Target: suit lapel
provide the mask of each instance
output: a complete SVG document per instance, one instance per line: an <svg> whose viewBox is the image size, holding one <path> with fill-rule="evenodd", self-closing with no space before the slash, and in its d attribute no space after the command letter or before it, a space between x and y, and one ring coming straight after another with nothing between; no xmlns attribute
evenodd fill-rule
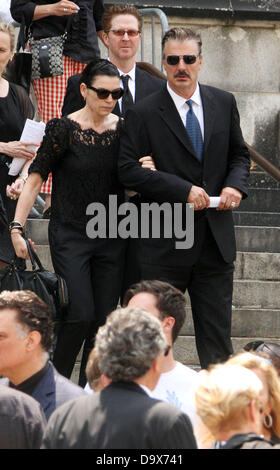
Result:
<svg viewBox="0 0 280 470"><path fill-rule="evenodd" d="M207 149L212 132L215 119L215 103L213 95L207 86L200 85L200 91L202 102L203 107L204 123L204 153L206 154Z"/></svg>
<svg viewBox="0 0 280 470"><path fill-rule="evenodd" d="M159 107L159 112L162 118L172 131L177 137L185 147L191 155L198 160L198 158L194 150L186 129L183 124L181 118L171 97L165 86L161 93L161 101Z"/></svg>
<svg viewBox="0 0 280 470"><path fill-rule="evenodd" d="M49 362L49 367L46 373L35 389L32 394L33 398L39 401L45 414L48 420L50 414L55 410L55 386L54 369Z"/></svg>

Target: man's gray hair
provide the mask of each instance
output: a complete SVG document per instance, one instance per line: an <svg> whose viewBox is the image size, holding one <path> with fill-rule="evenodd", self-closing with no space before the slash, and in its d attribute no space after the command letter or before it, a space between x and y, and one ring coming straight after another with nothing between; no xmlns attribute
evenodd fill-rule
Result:
<svg viewBox="0 0 280 470"><path fill-rule="evenodd" d="M176 28L172 28L165 33L162 39L162 45L163 57L165 56L164 52L166 43L171 40L175 40L183 42L186 41L193 41L197 43L199 55L201 55L202 51L202 41L201 37L199 33L191 29L192 28L174 27Z"/></svg>
<svg viewBox="0 0 280 470"><path fill-rule="evenodd" d="M143 309L135 308L123 308L113 311L107 318L106 324L100 327L96 336L95 345L99 360L99 367L102 373L113 381L121 381L130 382L143 376L151 367L154 361L168 346L159 320Z"/></svg>

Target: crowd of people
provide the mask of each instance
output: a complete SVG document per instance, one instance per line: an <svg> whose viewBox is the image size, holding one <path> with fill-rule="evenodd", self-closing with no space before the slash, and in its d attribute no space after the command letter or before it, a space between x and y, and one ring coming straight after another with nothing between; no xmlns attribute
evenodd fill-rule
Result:
<svg viewBox="0 0 280 470"><path fill-rule="evenodd" d="M132 5L115 5L104 9L103 0L50 1L38 0L11 0L11 14L14 20L24 24L34 39L67 33L63 51L64 73L60 76L32 80L39 118L47 124L43 141L34 151L34 142L21 142L20 137L26 118L34 118L34 105L24 89L4 79L4 72L15 51L15 33L12 24L0 23L0 270L7 270L13 261L22 270L28 257L24 226L39 193L47 193L43 217L49 218L49 243L54 270L65 280L69 293L69 304L62 321L54 323L47 305L32 291L2 291L0 295L0 448L85 449L179 449L280 448L280 412L279 351L277 345L260 342L246 345L242 353L234 354L231 341L231 315L234 263L236 252L232 212L248 194L247 183L250 164L249 153L242 135L236 101L231 93L199 83L199 72L202 66L202 41L199 33L189 28L172 28L164 34L162 41L163 74L136 60L143 25L139 11ZM173 346L186 320L186 289L189 293L201 371L197 371L175 359ZM153 209L145 223L140 210L148 205L159 210L170 207L172 218L156 217L156 235ZM102 236L97 236L90 216L92 204L102 208ZM21 173L14 178L8 174L14 157L25 159ZM71 381L74 365L82 347L79 386ZM190 224L185 207L191 207L193 219L186 233L179 232L176 223L180 218L182 228ZM136 225L146 229L146 236L123 236L124 232L132 234ZM108 49L108 57L100 58L98 37ZM124 208L134 214L127 224ZM215 207L210 206L211 196L220 199ZM184 234L190 244L178 247ZM164 230L174 222L170 237Z"/></svg>

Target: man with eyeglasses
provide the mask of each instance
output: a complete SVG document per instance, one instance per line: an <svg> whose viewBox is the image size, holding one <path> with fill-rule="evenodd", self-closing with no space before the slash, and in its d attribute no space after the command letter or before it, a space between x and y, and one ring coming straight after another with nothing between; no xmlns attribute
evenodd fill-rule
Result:
<svg viewBox="0 0 280 470"><path fill-rule="evenodd" d="M210 364L226 360L233 352L231 341L231 317L234 262L236 250L232 212L247 195L247 181L250 166L249 153L242 136L236 103L233 95L213 87L202 85L197 80L202 65L201 36L191 29L173 28L165 34L162 41L163 51L163 63L167 76L167 86L134 106L126 115L126 129L121 141L119 163L119 177L124 186L139 193L145 202L167 203L181 205L182 212L181 216L185 218L185 203L192 203L194 210L194 242L191 248L177 249L175 243L176 237L166 238L163 229L159 239L148 238L141 240L141 279L158 279L171 283L183 292L187 289L190 297L198 354L202 368L207 368ZM140 155L152 154L157 171L142 170L137 161ZM220 198L217 208L209 208L210 196Z"/></svg>
<svg viewBox="0 0 280 470"><path fill-rule="evenodd" d="M118 69L122 78L121 85L124 89L124 96L119 99L113 111L114 114L120 115L124 115L126 110L135 103L156 91L165 84L162 79L154 76L137 66L136 59L137 52L141 41L142 18L136 7L129 5L113 5L105 10L102 20L103 37L103 41L108 49L108 58ZM69 78L62 113L63 115L67 115L85 106L80 92L79 83L79 74Z"/></svg>

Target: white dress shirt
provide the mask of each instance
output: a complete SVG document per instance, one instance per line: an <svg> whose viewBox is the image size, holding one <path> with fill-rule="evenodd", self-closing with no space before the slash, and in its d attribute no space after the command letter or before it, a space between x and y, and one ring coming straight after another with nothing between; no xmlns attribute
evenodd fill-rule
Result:
<svg viewBox="0 0 280 470"><path fill-rule="evenodd" d="M199 84L197 83L196 89L190 99L193 101L193 110L199 122L203 140L204 138L204 121L202 101L201 99L200 92ZM176 93L171 89L167 82L167 89L173 101L185 127L186 127L186 120L187 112L189 111L189 107L186 102L187 100Z"/></svg>

